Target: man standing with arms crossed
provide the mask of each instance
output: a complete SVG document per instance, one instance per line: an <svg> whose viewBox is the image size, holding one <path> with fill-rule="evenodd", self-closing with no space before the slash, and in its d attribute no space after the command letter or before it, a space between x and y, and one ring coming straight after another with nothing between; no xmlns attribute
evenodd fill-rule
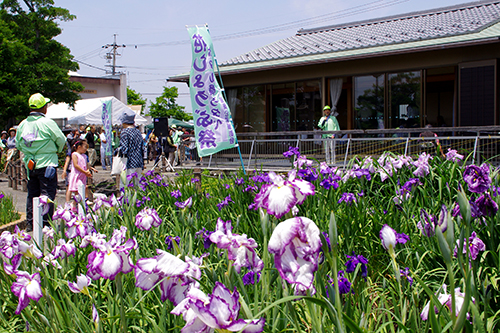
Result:
<svg viewBox="0 0 500 333"><path fill-rule="evenodd" d="M27 118L21 122L18 128L16 139L17 148L24 153L24 162L27 170L28 180L27 188L28 186L27 207L26 211L27 217L27 231L33 230L33 198L45 195L51 200L55 199L57 187L57 176L58 158L57 154L63 150L66 145L66 138L55 122L51 119L45 117L47 109L47 103L51 101L39 93L32 95L29 99L29 105L31 112ZM50 204L49 212L43 217L44 225L48 223L49 216L52 217L54 208L53 204Z"/></svg>

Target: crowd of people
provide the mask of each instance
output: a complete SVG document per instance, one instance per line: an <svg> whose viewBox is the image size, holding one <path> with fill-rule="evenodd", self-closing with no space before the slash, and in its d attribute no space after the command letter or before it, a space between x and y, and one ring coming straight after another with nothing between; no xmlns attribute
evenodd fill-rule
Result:
<svg viewBox="0 0 500 333"><path fill-rule="evenodd" d="M145 161L156 161L163 154L167 157L171 165L179 165L188 160L200 162L196 149L195 138L188 135L195 133L173 125L169 128L169 134L165 137L157 137L152 129L149 133L142 133L135 124L135 114L124 114L121 119L122 126L113 128L111 136L107 135L106 129L92 125L81 125L77 127L68 127L61 130L54 120L45 117L50 99L38 93L30 96L28 103L31 110L30 115L17 126L1 133L0 151L14 158L11 152L15 152L25 165L28 180L27 185L28 191L26 213L28 231L33 229L33 198L45 196L49 199L49 211L44 211L43 222L45 226L55 210L52 202L55 198L58 182L57 169L59 165L59 154L65 151L65 160L61 177L65 180L67 190L65 198L68 204L72 204L75 210L74 196L78 193L79 185L85 185L89 197L88 184L93 176L98 170L94 167L100 154L100 161L103 171L113 166L113 154L128 158L125 167L126 175L139 174L144 170ZM127 182L138 177L127 177ZM129 185L120 183L120 188Z"/></svg>
<svg viewBox="0 0 500 333"><path fill-rule="evenodd" d="M182 127L178 127L174 124L169 128L167 137L157 137L153 129L147 136L147 156L149 161L155 161L156 164L163 152L164 155L172 166L178 166L187 161L197 162L197 164L201 163L201 159L198 155L194 135L194 130L189 131Z"/></svg>

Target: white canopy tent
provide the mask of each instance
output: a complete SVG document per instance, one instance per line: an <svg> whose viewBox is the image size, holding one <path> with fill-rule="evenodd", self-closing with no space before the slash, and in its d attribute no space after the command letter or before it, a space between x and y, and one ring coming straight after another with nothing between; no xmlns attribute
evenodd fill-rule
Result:
<svg viewBox="0 0 500 333"><path fill-rule="evenodd" d="M68 124L102 124L102 103L111 100L112 125L121 125L121 118L123 114L136 114L135 121L136 125L144 125L148 123L146 119L141 115L137 114L123 103L113 96L106 97L80 100L75 103L75 111L67 103L61 103L49 106L47 110L46 117L54 119L68 119Z"/></svg>

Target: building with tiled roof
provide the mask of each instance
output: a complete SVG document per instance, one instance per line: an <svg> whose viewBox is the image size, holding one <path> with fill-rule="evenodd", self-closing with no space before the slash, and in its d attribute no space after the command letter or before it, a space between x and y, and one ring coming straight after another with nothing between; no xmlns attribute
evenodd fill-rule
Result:
<svg viewBox="0 0 500 333"><path fill-rule="evenodd" d="M223 62L220 69L234 121L240 131L249 125L259 132L274 131L313 130L317 124L324 105L330 105L338 113L337 118L342 129L367 129L409 127L422 127L429 123L435 126L475 126L499 124L497 60L500 56L500 1L474 1L455 6L339 25L299 30L295 35L248 52ZM188 81L187 75L180 75L169 79L173 81Z"/></svg>

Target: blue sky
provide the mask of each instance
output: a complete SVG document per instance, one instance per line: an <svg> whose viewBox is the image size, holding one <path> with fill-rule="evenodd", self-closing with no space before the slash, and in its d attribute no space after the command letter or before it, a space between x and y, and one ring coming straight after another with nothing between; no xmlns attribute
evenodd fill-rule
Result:
<svg viewBox="0 0 500 333"><path fill-rule="evenodd" d="M106 51L102 46L113 43L113 35L117 33L117 44L127 46L119 49L121 55L117 61L117 65L125 67L118 69L126 72L129 86L140 93L146 98L153 101L162 91L168 77L176 74L188 72L191 54L186 25L208 25L214 40L214 46L218 61L222 62L236 56L273 42L294 35L299 28L309 28L376 18L470 2L462 0L310 0L255 0L251 1L231 0L215 0L211 1L195 0L144 0L140 1L128 0L79 1L55 0L55 5L66 8L78 18L72 21L59 23L64 32L56 39L71 49L71 54L78 60L91 66L80 64L79 74L87 76L102 76L106 72L89 66L105 69L107 64L105 57ZM174 84L179 87L180 96L177 103L186 107L187 112L191 110L187 86L183 84ZM271 27L275 27L272 33L257 31L255 36L242 37L237 34ZM229 35L228 39L217 41L216 37Z"/></svg>

